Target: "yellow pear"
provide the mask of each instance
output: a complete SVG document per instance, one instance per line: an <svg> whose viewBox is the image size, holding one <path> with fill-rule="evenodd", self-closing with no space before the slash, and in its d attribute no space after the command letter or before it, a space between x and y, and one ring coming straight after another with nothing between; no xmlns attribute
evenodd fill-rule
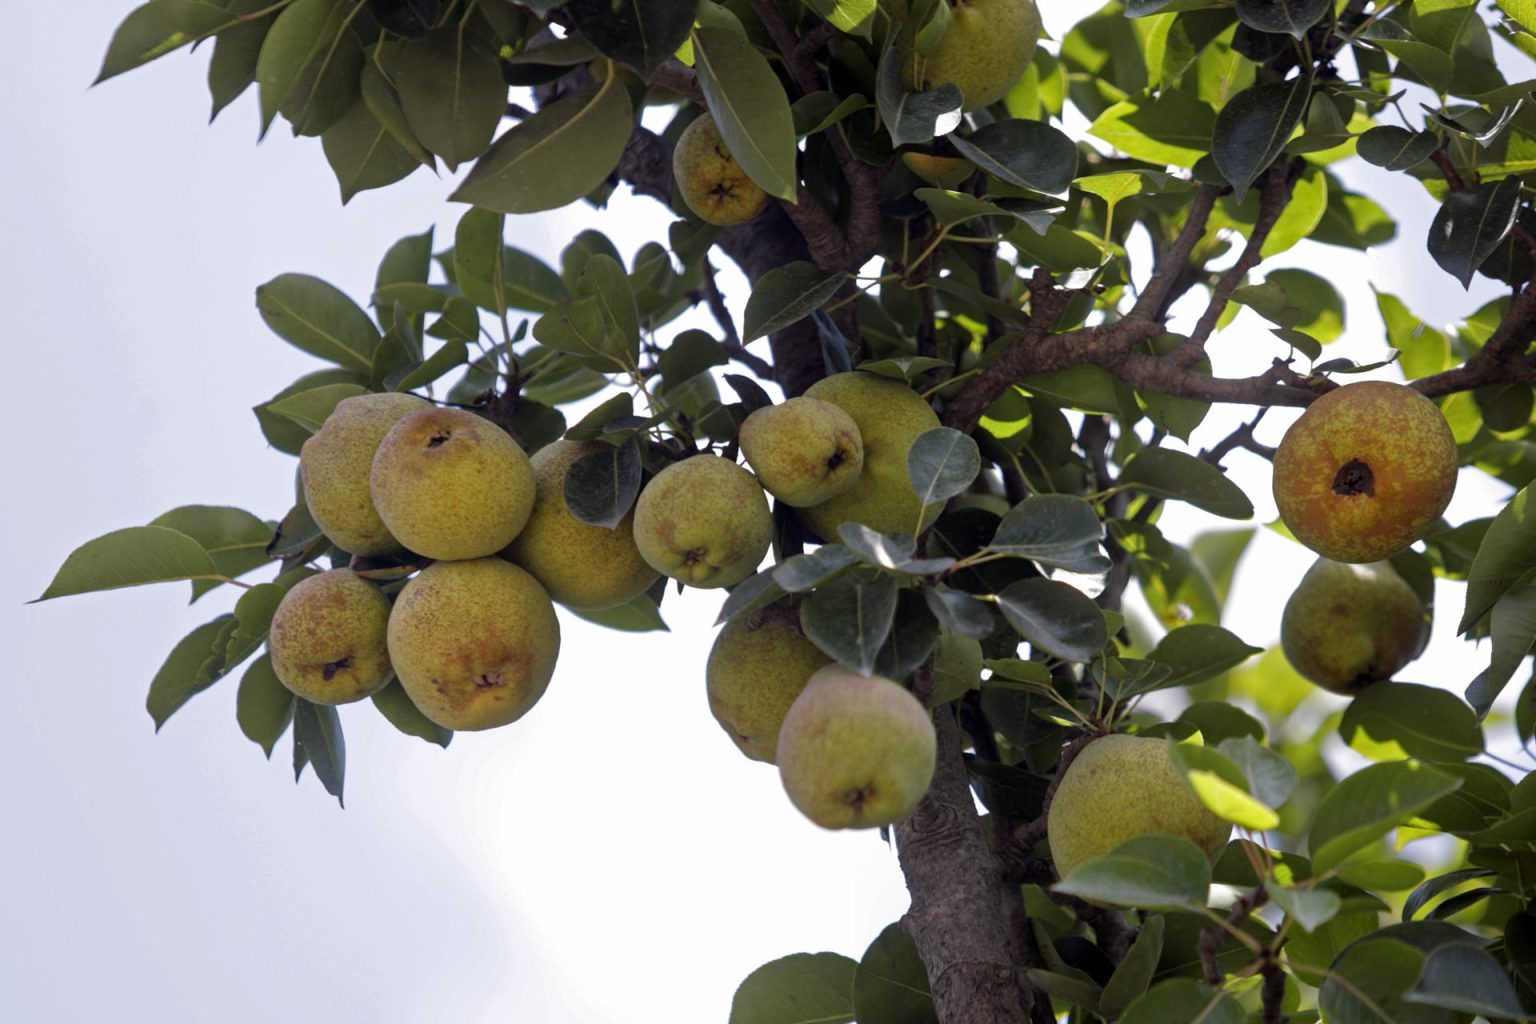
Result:
<svg viewBox="0 0 1536 1024"><path fill-rule="evenodd" d="M745 755L752 759L774 764L780 727L791 705L803 690L812 673L831 662L829 657L794 628L770 618L754 628L749 622L754 616L743 615L727 623L715 640L707 662L706 679L708 700L713 716Z"/></svg>
<svg viewBox="0 0 1536 1024"><path fill-rule="evenodd" d="M508 545L527 522L534 502L535 478L529 459L514 439L497 425L466 410L432 407L408 415L397 422L377 448L371 470L371 493L378 512L390 532L412 552L437 560L465 560L494 555Z"/></svg>
<svg viewBox="0 0 1536 1024"><path fill-rule="evenodd" d="M1163 739L1114 734L1099 739L1084 747L1070 764L1055 793L1047 817L1048 842L1059 877L1065 878L1085 862L1108 854L1128 840L1149 834L1187 838L1214 860L1226 844L1231 832L1230 824L1213 813L1197 797L1170 758Z"/></svg>
<svg viewBox="0 0 1536 1024"><path fill-rule="evenodd" d="M1000 101L1028 67L1041 33L1041 19L1034 0L939 0L950 4L949 24L935 49L925 57L915 51L915 30L909 25L899 38L904 85L913 90L930 90L948 82L957 85L963 94L963 110L970 111Z"/></svg>
<svg viewBox="0 0 1536 1024"><path fill-rule="evenodd" d="M857 426L864 445L864 466L860 477L850 489L820 504L800 511L800 518L826 541L838 540L837 528L842 522L859 521L880 532L912 534L931 524L943 508L941 503L923 506L911 483L907 465L908 452L919 435L941 425L930 405L903 383L868 373L853 371L832 376L812 384L805 395L829 402L847 412Z"/></svg>
<svg viewBox="0 0 1536 1024"><path fill-rule="evenodd" d="M520 718L542 696L553 674L560 643L559 626L551 600L540 584L526 571L498 557L464 561L441 561L431 564L401 590L388 621L388 647L397 676L416 707L437 725L456 730L481 730L501 726Z"/></svg>
<svg viewBox="0 0 1536 1024"><path fill-rule="evenodd" d="M622 605L643 593L659 576L640 555L632 535L633 509L611 530L576 519L565 504L564 489L566 473L576 460L606 447L598 442L558 440L537 451L530 460L536 477L535 503L527 523L504 554L533 575L555 601L577 610L599 610Z"/></svg>
<svg viewBox="0 0 1536 1024"><path fill-rule="evenodd" d="M691 210L707 223L722 226L738 225L754 218L767 206L770 196L745 173L726 146L712 117L706 112L691 122L678 139L673 155L674 176L680 195Z"/></svg>
<svg viewBox="0 0 1536 1024"><path fill-rule="evenodd" d="M928 183L944 189L956 189L967 180L976 169L974 164L965 159L912 151L901 153L902 160L909 170Z"/></svg>
<svg viewBox="0 0 1536 1024"><path fill-rule="evenodd" d="M753 475L735 463L715 455L697 455L667 466L644 487L634 507L634 539L642 556L655 570L696 588L715 588L735 585L755 573L773 537L773 520L763 489Z"/></svg>
<svg viewBox="0 0 1536 1024"><path fill-rule="evenodd" d="M371 496L369 481L373 458L381 441L400 418L431 406L423 399L406 393L379 393L348 397L338 403L317 432L305 441L300 452L301 489L311 514L331 543L354 555L372 557L399 552L403 547L383 524Z"/></svg>
<svg viewBox="0 0 1536 1024"><path fill-rule="evenodd" d="M391 611L389 601L375 586L348 569L337 569L301 579L286 592L273 615L267 642L273 670L281 682L293 693L316 704L341 704L359 700L384 687L391 678L391 664L386 643L386 630Z"/></svg>
<svg viewBox="0 0 1536 1024"><path fill-rule="evenodd" d="M1286 658L1300 675L1335 693L1353 693L1372 683L1387 680L1421 653L1429 637L1429 622L1416 592L1387 562L1347 564L1320 558L1307 572L1284 608L1281 623L1281 644Z"/></svg>
<svg viewBox="0 0 1536 1024"><path fill-rule="evenodd" d="M936 734L928 711L908 690L887 678L861 676L834 663L816 671L784 717L777 746L777 762L783 784L792 803L815 824L829 829L877 827L892 824L907 816L930 787L936 764Z"/></svg>
<svg viewBox="0 0 1536 1024"><path fill-rule="evenodd" d="M848 490L855 484L863 468L863 445L857 425L845 411L826 401L804 396L754 410L741 425L739 441L741 451L766 491L793 507L815 506Z"/></svg>

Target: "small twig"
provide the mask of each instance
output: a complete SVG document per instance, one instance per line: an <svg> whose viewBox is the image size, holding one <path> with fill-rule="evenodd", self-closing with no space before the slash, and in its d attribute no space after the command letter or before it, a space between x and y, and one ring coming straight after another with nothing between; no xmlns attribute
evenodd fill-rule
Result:
<svg viewBox="0 0 1536 1024"><path fill-rule="evenodd" d="M702 89L693 70L675 58L668 58L654 73L651 80L653 85L657 85L684 96L700 106L707 106Z"/></svg>
<svg viewBox="0 0 1536 1024"><path fill-rule="evenodd" d="M1223 985L1224 973L1219 962L1219 955L1228 935L1227 928L1238 931L1255 909L1267 902L1269 893L1262 881L1255 889L1239 898L1233 905L1225 923L1227 927L1212 924L1203 931L1198 942L1198 953L1204 969L1204 978L1207 984L1218 989Z"/></svg>
<svg viewBox="0 0 1536 1024"><path fill-rule="evenodd" d="M1171 247L1159 258L1152 276L1139 296L1129 315L1154 320L1163 320L1176 281L1186 269L1192 252L1202 238L1216 199L1221 190L1209 184L1200 187L1191 203L1184 227Z"/></svg>
<svg viewBox="0 0 1536 1024"><path fill-rule="evenodd" d="M1252 419L1244 423L1211 448L1202 450L1198 457L1218 468L1222 468L1221 464L1224 457L1232 451L1241 448L1259 455L1269 460L1273 459L1276 449L1258 442L1253 433L1254 429L1266 414L1269 407L1260 407Z"/></svg>

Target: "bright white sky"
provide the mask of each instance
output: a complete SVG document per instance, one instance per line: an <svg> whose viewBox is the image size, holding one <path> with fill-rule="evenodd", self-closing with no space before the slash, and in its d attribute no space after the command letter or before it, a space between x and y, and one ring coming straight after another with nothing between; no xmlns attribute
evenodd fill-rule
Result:
<svg viewBox="0 0 1536 1024"><path fill-rule="evenodd" d="M254 91L206 129L205 56L176 55L92 91L87 88L126 2L83 0L68 17L14 16L0 40L0 95L7 96L7 156L0 215L12 389L4 414L14 442L0 448L0 509L10 560L0 584L0 638L11 653L9 736L0 749L0 901L0 1020L294 1021L723 1022L736 984L760 963L794 951L835 950L855 957L907 904L893 854L874 833L823 833L787 805L772 768L743 760L707 713L702 678L719 592L666 601L672 636L602 632L562 613L565 647L549 694L521 723L486 734L457 736L448 752L399 735L365 704L344 709L349 769L344 813L311 777L293 787L285 741L269 765L234 724L235 677L191 702L156 736L142 703L149 680L174 641L233 602L219 591L188 609L184 585L106 593L24 608L78 543L187 503L232 504L274 518L288 507L294 461L266 448L248 409L317 364L268 332L254 310L253 288L284 270L317 274L365 301L377 258L392 240L436 223L443 248L462 207L443 203L451 184L424 174L341 207L317 141L291 139L281 124L257 147ZM1476 308L1422 253L1431 202L1411 186L1397 189L1405 243L1359 259L1299 247L1282 262L1325 271L1347 296L1353 333L1337 350L1366 361L1385 345L1368 283L1396 292L1434 323ZM1227 624L1253 644L1274 642L1281 603L1311 558L1265 535L1240 578ZM508 240L553 260L579 217L611 234L627 254L666 220L647 200L610 210L514 220ZM1442 585L1436 646L1406 677L1460 691L1478 667L1450 637L1462 588ZM1237 456L1232 472L1270 519L1267 464ZM1486 513L1497 487L1457 496L1452 522ZM1177 535L1221 525L1193 513L1164 520ZM1047 25L1059 34L1065 2L1047 7ZM1276 414L1265 425L1273 442L1289 418Z"/></svg>

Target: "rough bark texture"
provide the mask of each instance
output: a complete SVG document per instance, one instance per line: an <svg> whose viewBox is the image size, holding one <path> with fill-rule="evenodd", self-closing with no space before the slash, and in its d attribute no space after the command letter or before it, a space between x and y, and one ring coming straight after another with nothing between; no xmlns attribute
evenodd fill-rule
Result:
<svg viewBox="0 0 1536 1024"><path fill-rule="evenodd" d="M935 715L939 754L933 785L911 816L894 827L898 856L913 901L903 923L913 937L927 970L939 1020L947 1024L1027 1024L1029 1017L1022 985L1009 955L1009 935L998 898L999 872L975 810L962 755L961 731L950 710L941 708Z"/></svg>

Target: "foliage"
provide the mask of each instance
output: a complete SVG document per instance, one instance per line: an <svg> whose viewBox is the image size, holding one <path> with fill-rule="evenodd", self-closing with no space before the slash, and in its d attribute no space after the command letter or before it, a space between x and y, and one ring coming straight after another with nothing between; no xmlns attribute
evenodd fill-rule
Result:
<svg viewBox="0 0 1536 1024"><path fill-rule="evenodd" d="M735 431L771 395L731 362L794 396L819 377L853 367L906 383L942 415L906 460L913 491L947 510L920 534L883 534L856 522L818 539L781 505L771 562L724 598L720 621L782 608L835 661L899 678L937 704L941 752L957 764L959 799L941 767L927 803L948 807L960 857L936 864L906 824L895 829L915 912L876 938L862 960L800 953L764 966L741 985L732 1022L944 1020L1323 1021L1523 1019L1536 1012L1536 787L1490 766L1486 727L1536 638L1532 517L1536 220L1524 189L1536 167L1535 84L1505 70L1536 54L1536 9L1515 0L1382 2L1113 0L1037 51L1003 102L964 116L958 88L908 92L896 64L900 19L911 18L920 47L943 33L944 0L641 3L637 0L151 0L128 15L107 49L101 80L208 39L214 115L255 84L263 123L318 137L345 200L426 169L464 170L450 198L469 204L451 239L407 235L381 257L372 294L355 298L299 272L258 287L257 310L277 335L325 364L254 409L266 442L292 454L345 396L405 390L481 412L533 451L564 435L606 446L567 481L566 499L580 518L612 529L653 474L698 450L736 456ZM1373 686L1315 732L1295 710L1311 696L1276 651L1264 654L1221 625L1222 605L1249 533L1217 530L1180 545L1157 525L1170 501L1235 521L1253 517L1253 502L1223 473L1224 459L1270 455L1253 430L1269 405L1303 406L1343 375L1393 363L1448 416L1465 472L1488 475L1519 492L1491 516L1437 527L1395 563L1422 594L1432 579L1466 583L1461 626L1485 667L1464 694L1400 681ZM183 507L84 544L41 596L189 580L194 601L234 583L240 600L177 643L149 687L155 724L241 666L239 726L268 756L292 723L293 763L341 798L345 766L341 714L288 695L259 650L281 591L317 567L351 565L394 593L418 562L355 559L323 536L301 500L274 521L216 505ZM1041 840L1049 787L1083 737L1117 729L1168 737L1190 786L1240 833L1213 866L1182 838L1139 838L1057 883ZM1384 292L1382 361L1364 368L1326 356L1351 314L1327 280L1263 265L1303 239L1360 250L1394 237L1394 216L1334 173L1353 157L1419 181L1436 212L1425 251L1452 281L1494 278L1511 291L1442 333ZM704 109L749 177L779 201L749 226L718 231L672 200L670 142ZM669 235L624 254L596 229L575 236L554 267L503 241L508 215L623 201L621 185L672 206ZM1269 323L1270 368L1250 378L1214 377L1207 349L1244 310ZM969 689L932 693L932 651L942 629L981 641L987 666ZM988 955L1027 978L1002 1011L953 990ZM961 929L982 960L960 958L928 906L980 888L989 906ZM400 731L447 747L450 738L392 685L372 702ZM614 629L663 629L661 587L588 619ZM1216 402L1253 407L1248 422L1206 451L1186 445ZM740 263L753 285L736 318L713 278L717 255ZM1132 580L1159 619L1160 635L1137 639L1120 607ZM1521 692L1513 724L1522 746L1536 734L1536 681ZM961 162L953 188L926 181L912 155ZM1335 737L1373 763L1347 774L1324 741ZM702 304L718 329L680 328L679 318ZM1408 857L1405 845L1438 835L1434 856ZM1189 295L1200 313L1170 321L1170 308ZM985 834L968 815L971 791L985 808ZM270 565L272 583L242 581Z"/></svg>

